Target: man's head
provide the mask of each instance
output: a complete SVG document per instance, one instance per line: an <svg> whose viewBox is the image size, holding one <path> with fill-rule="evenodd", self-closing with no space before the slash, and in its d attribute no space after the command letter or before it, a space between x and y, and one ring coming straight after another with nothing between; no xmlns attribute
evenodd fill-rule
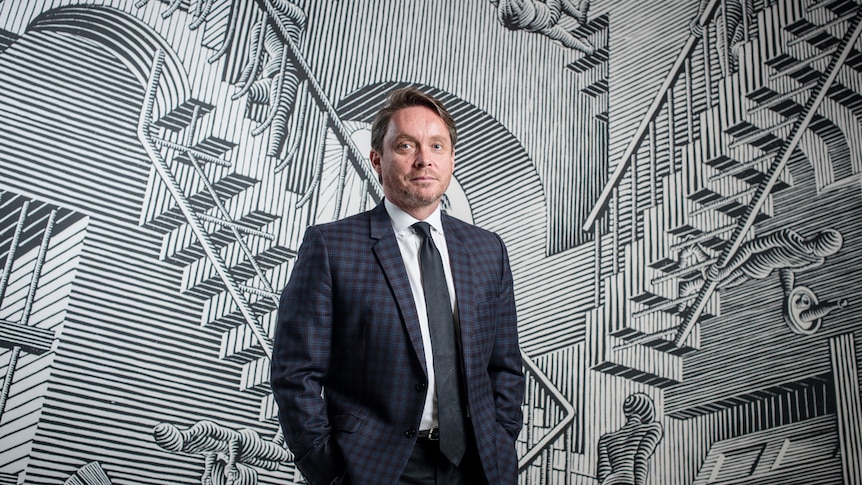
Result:
<svg viewBox="0 0 862 485"><path fill-rule="evenodd" d="M370 160L382 183L384 194L389 201L418 219L424 219L436 209L451 180L454 169L454 145L457 136L454 121L440 101L413 88L403 88L391 93L384 108L377 115L372 126L372 148Z"/></svg>
<svg viewBox="0 0 862 485"><path fill-rule="evenodd" d="M818 233L808 239L808 243L813 254L817 256L824 257L833 255L839 251L843 244L843 237L839 231L832 229L826 229Z"/></svg>
<svg viewBox="0 0 862 485"><path fill-rule="evenodd" d="M623 410L624 416L628 419L637 418L641 423L646 424L652 422L655 417L655 409L652 399L644 393L635 393L627 396L623 404Z"/></svg>

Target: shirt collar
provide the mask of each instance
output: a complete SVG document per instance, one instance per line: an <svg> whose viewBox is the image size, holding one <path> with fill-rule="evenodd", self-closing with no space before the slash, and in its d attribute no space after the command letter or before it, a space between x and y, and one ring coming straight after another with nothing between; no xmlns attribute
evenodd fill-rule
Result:
<svg viewBox="0 0 862 485"><path fill-rule="evenodd" d="M384 199L384 204L391 221L396 234L401 234L405 232L413 232L411 225L420 221L404 211L387 199ZM434 211L425 221L437 232L443 235L442 225L440 205Z"/></svg>

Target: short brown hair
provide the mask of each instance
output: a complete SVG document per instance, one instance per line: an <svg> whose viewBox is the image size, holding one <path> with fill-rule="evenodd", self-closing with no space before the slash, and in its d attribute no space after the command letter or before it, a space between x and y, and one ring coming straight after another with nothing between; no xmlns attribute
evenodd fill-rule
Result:
<svg viewBox="0 0 862 485"><path fill-rule="evenodd" d="M384 137L390 120L396 111L413 106L424 106L437 113L447 126L453 149L457 140L457 132L454 120L441 101L413 87L406 87L394 90L390 93L384 106L376 115L371 128L371 148L382 154Z"/></svg>

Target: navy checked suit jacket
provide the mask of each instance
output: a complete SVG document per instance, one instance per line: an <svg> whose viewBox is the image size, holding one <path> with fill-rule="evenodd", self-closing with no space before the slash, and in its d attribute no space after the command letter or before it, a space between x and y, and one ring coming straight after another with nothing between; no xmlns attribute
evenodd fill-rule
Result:
<svg viewBox="0 0 862 485"><path fill-rule="evenodd" d="M424 352L415 304L398 243L383 203L376 208L340 221L308 228L289 281L281 296L271 369L271 382L287 444L296 457L295 464L311 484L328 484L345 471L353 485L382 485L396 482L405 466L416 440L427 384ZM518 341L512 277L507 252L501 239L495 234L445 215L442 220L450 259L461 326L468 404L482 467L490 484L516 484L518 471L515 441L522 425L522 403L525 387Z"/></svg>

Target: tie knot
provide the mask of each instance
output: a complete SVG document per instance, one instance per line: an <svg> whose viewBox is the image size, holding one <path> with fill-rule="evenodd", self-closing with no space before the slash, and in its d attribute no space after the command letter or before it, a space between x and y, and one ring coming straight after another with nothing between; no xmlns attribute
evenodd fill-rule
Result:
<svg viewBox="0 0 862 485"><path fill-rule="evenodd" d="M425 239L431 239L431 226L426 222L417 222L412 226L417 233Z"/></svg>

